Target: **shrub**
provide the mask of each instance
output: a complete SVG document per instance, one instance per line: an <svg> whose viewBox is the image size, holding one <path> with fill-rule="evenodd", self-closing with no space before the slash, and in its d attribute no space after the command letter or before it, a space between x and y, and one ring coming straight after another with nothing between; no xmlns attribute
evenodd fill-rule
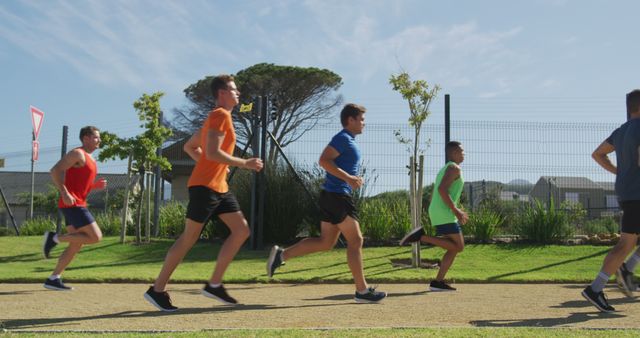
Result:
<svg viewBox="0 0 640 338"><path fill-rule="evenodd" d="M406 196L399 195L395 197L386 196L382 198L377 197L365 199L361 203L359 212L360 220L360 225L364 236L375 241L386 241L392 239L398 239L405 235L411 228L411 222L409 204ZM425 218L423 213L423 222ZM423 226L428 225L423 223Z"/></svg>
<svg viewBox="0 0 640 338"><path fill-rule="evenodd" d="M49 217L37 217L30 220L27 220L23 222L19 229L22 236L32 236L43 235L47 231L56 231L56 227L55 220Z"/></svg>
<svg viewBox="0 0 640 338"><path fill-rule="evenodd" d="M469 220L463 227L464 233L472 236L476 240L485 243L491 241L496 233L498 227L502 225L504 218L499 214L491 210L483 208L475 212L469 214Z"/></svg>
<svg viewBox="0 0 640 338"><path fill-rule="evenodd" d="M569 223L569 216L562 210L556 209L552 200L548 208L537 199L532 206L525 208L518 224L515 228L516 232L521 238L535 243L544 244L557 243L565 240L574 234L574 229Z"/></svg>
<svg viewBox="0 0 640 338"><path fill-rule="evenodd" d="M103 236L119 236L121 231L121 226L122 220L120 216L115 212L100 212L95 214L95 219L102 232ZM128 227L127 231L133 233L133 227Z"/></svg>
<svg viewBox="0 0 640 338"><path fill-rule="evenodd" d="M265 171L266 183L264 214L264 228L263 238L265 243L291 243L301 232L314 233L309 225L319 228L320 217L317 202L319 194L322 172L316 168L309 170L296 169L305 186L311 194L310 196L287 165L280 164L275 166L268 166ZM248 171L237 171L231 183L231 189L238 199L246 218L250 223L250 208L252 173ZM224 237L228 231L225 226L209 226L206 231L217 237Z"/></svg>
<svg viewBox="0 0 640 338"><path fill-rule="evenodd" d="M184 230L186 211L186 206L184 203L176 202L171 202L159 208L159 223L160 227L159 232L159 237L178 237Z"/></svg>
<svg viewBox="0 0 640 338"><path fill-rule="evenodd" d="M586 222L584 226L584 233L588 235L613 234L620 232L619 231L619 225L614 218L610 217L606 217L604 218L594 219Z"/></svg>

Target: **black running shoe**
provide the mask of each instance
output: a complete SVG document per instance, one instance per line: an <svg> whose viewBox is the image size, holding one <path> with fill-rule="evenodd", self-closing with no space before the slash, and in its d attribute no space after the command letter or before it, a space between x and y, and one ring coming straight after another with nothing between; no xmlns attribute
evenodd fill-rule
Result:
<svg viewBox="0 0 640 338"><path fill-rule="evenodd" d="M65 285L60 278L57 278L53 280L47 278L43 285L46 289L58 291L69 291L74 289Z"/></svg>
<svg viewBox="0 0 640 338"><path fill-rule="evenodd" d="M266 265L267 273L268 278L271 278L277 268L284 264L284 259L283 261L282 255L284 251L283 249L276 245L275 244L272 248Z"/></svg>
<svg viewBox="0 0 640 338"><path fill-rule="evenodd" d="M399 245L403 246L410 243L419 242L422 236L426 234L423 227L419 227L414 229L407 234L400 240Z"/></svg>
<svg viewBox="0 0 640 338"><path fill-rule="evenodd" d="M204 296L215 299L227 305L234 305L238 303L237 300L230 296L226 291L223 285L219 285L221 286L216 288L211 287L207 282L201 292Z"/></svg>
<svg viewBox="0 0 640 338"><path fill-rule="evenodd" d="M628 270L625 263L623 263L620 268L616 272L616 281L619 287L624 294L629 297L633 297L633 292L636 291L637 287L636 283L634 282L633 273Z"/></svg>
<svg viewBox="0 0 640 338"><path fill-rule="evenodd" d="M378 303L384 299L387 295L386 292L378 291L377 292L375 287L369 287L364 295L357 292L355 292L355 295L354 300L358 303Z"/></svg>
<svg viewBox="0 0 640 338"><path fill-rule="evenodd" d="M44 235L43 248L43 254L45 258L49 258L50 257L50 253L51 251L57 244L53 239L56 233L54 232L46 231Z"/></svg>
<svg viewBox="0 0 640 338"><path fill-rule="evenodd" d="M162 292L157 292L153 289L152 285L144 295L145 299L154 306L161 311L172 312L176 311L178 308L172 305L171 300L169 295L166 291Z"/></svg>
<svg viewBox="0 0 640 338"><path fill-rule="evenodd" d="M432 280L430 283L430 288L429 286L430 291L436 292L445 291L456 291L456 288L452 287L445 282L443 281Z"/></svg>
<svg viewBox="0 0 640 338"><path fill-rule="evenodd" d="M582 296L602 312L608 313L613 312L616 310L608 304L608 300L603 292L596 292L591 289L591 286L587 286L582 292Z"/></svg>

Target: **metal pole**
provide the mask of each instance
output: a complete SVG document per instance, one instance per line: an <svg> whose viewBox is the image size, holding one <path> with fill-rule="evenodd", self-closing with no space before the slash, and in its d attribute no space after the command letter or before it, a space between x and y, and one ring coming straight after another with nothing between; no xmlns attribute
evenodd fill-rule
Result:
<svg viewBox="0 0 640 338"><path fill-rule="evenodd" d="M448 160L446 152L446 144L451 141L450 140L450 96L449 94L445 94L445 122L444 120L445 126L445 164L446 164Z"/></svg>
<svg viewBox="0 0 640 338"><path fill-rule="evenodd" d="M259 250L263 248L264 230L264 219L266 187L266 176L265 172L268 168L268 164L266 160L266 156L267 150L266 146L267 140L267 128L268 124L267 113L269 96L263 96L262 101L260 121L261 122L260 141L260 157L264 163L264 167L258 174L258 188L257 229L256 246L253 248Z"/></svg>
<svg viewBox="0 0 640 338"><path fill-rule="evenodd" d="M146 172L146 191L147 191L146 195L147 199L146 204L146 222L145 235L147 244L150 240L151 232L151 189L153 177L152 178L153 173L152 172L148 172L147 174Z"/></svg>
<svg viewBox="0 0 640 338"><path fill-rule="evenodd" d="M30 204L29 215L29 219L33 219L33 211L34 191L35 177L34 168L35 164L34 157L35 155L33 145L32 147L31 168L31 185ZM35 141L35 134L36 133L32 132L32 141Z"/></svg>
<svg viewBox="0 0 640 338"><path fill-rule="evenodd" d="M162 185L162 171L159 165L156 165L155 169L154 200L153 218L154 232L154 237L158 237L160 228L159 221L159 209L161 201L161 194L162 192L160 188ZM156 153L158 157L162 157L162 146L157 148ZM159 120L162 125L162 118L163 115L161 111Z"/></svg>
<svg viewBox="0 0 640 338"><path fill-rule="evenodd" d="M251 178L251 187L250 210L249 222L251 235L250 234L249 247L253 250L257 241L257 218L258 213L257 209L258 173L254 172ZM259 133L259 119L254 115L252 118L252 127L250 144L254 155L259 153L259 145L260 139L257 134ZM256 105L256 111L261 113L262 107L262 98L258 97Z"/></svg>
<svg viewBox="0 0 640 338"><path fill-rule="evenodd" d="M64 125L63 127L62 134L61 159L66 155L67 149L68 130L68 126ZM62 211L58 208L56 219L56 233L60 233L62 228Z"/></svg>

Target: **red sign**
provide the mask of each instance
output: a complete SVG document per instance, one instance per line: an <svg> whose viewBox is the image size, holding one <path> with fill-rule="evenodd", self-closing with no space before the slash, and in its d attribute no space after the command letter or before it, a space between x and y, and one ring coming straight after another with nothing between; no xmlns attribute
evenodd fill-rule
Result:
<svg viewBox="0 0 640 338"><path fill-rule="evenodd" d="M37 161L38 160L39 146L39 142L36 140L35 139L32 143L32 159L33 161Z"/></svg>
<svg viewBox="0 0 640 338"><path fill-rule="evenodd" d="M38 138L39 134L42 124L44 116L44 112L43 112L37 108L32 106L30 106L32 121L34 137L35 140L39 139Z"/></svg>

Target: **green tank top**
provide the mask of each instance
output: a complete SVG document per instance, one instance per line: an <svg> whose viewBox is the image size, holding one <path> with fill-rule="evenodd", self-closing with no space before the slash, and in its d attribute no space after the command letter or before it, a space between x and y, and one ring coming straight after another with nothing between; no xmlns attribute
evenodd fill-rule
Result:
<svg viewBox="0 0 640 338"><path fill-rule="evenodd" d="M446 171L450 165L455 164L455 162L449 161L437 174L433 192L432 191L432 196L428 211L432 226L434 226L451 223L454 223L458 221L454 213L444 202L439 194L438 189L444 176ZM462 190L464 185L464 181L461 173L459 178L453 181L449 188L448 193L455 205L458 205Z"/></svg>

